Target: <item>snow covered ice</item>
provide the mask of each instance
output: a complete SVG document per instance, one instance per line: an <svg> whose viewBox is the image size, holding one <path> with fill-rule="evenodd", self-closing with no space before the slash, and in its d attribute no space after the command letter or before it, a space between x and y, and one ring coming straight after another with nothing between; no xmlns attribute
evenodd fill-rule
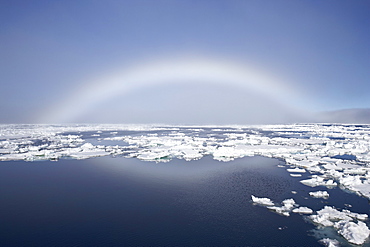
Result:
<svg viewBox="0 0 370 247"><path fill-rule="evenodd" d="M300 181L304 184L311 187L324 186L329 187L333 187L337 186L337 183L332 179L325 179L325 177L314 175L313 174L312 178Z"/></svg>
<svg viewBox="0 0 370 247"><path fill-rule="evenodd" d="M311 197L318 198L327 198L329 197L329 193L326 191L316 191L314 192L309 192L309 194Z"/></svg>
<svg viewBox="0 0 370 247"><path fill-rule="evenodd" d="M368 215L364 214L353 213L348 210L344 210L340 211L333 207L325 206L322 210L317 211L315 215L311 215L310 218L313 222L319 225L326 227L334 227L340 235L342 235L348 242L359 245L363 244L370 235L370 231L364 222L368 217Z"/></svg>
<svg viewBox="0 0 370 247"><path fill-rule="evenodd" d="M339 241L338 241L334 239L324 238L325 239L321 239L320 242L326 246L329 247L336 247L340 246Z"/></svg>
<svg viewBox="0 0 370 247"><path fill-rule="evenodd" d="M313 210L307 207L299 207L292 210L293 213L306 214L312 214L313 212Z"/></svg>
<svg viewBox="0 0 370 247"><path fill-rule="evenodd" d="M294 199L285 199L282 203L281 202L282 206L272 206L266 207L269 209L276 212L277 213L286 216L290 216L290 214L289 214L296 205Z"/></svg>
<svg viewBox="0 0 370 247"><path fill-rule="evenodd" d="M273 206L274 204L271 199L267 198L259 198L253 195L250 197L252 197L252 201L257 204L268 206Z"/></svg>
<svg viewBox="0 0 370 247"><path fill-rule="evenodd" d="M272 199L266 198L259 198L253 195L252 196L252 201L256 204L263 206L276 213L285 216L290 216L290 212L301 214L312 214L313 210L307 207L300 207L292 198L283 200L280 205L273 203Z"/></svg>
<svg viewBox="0 0 370 247"><path fill-rule="evenodd" d="M274 204L270 198L258 198L252 195L252 201L255 203L281 215L289 217L291 212L301 214L308 214L309 219L314 223L322 227L332 227L351 244L361 245L369 238L370 230L364 222L368 219L368 215L356 213L345 209L340 211L333 207L327 206L313 214L314 211L310 208L305 206L300 206L292 199L286 199L281 202L281 207ZM328 239L322 239L321 242L328 246L339 246L339 241Z"/></svg>
<svg viewBox="0 0 370 247"><path fill-rule="evenodd" d="M206 156L210 156L217 160L226 162L248 156L262 156L276 158L285 161L287 171L293 179L300 180L302 184L312 187L324 186L330 189L336 187L353 192L360 196L370 199L370 125L312 124L234 126L178 126L86 124L84 125L0 125L0 161L17 160L33 161L38 160L56 160L65 158L82 159L104 156L120 156L154 162L167 162L173 159L196 160ZM368 229L363 215L336 209L328 206L315 213L309 208L304 205L300 206L292 198L276 204L267 198L253 196L252 201L282 215L288 216L292 213L309 214L310 219L317 225L332 227L351 244L360 244L368 238ZM310 192L311 197L328 199L329 194L325 191ZM323 241L327 246L337 246L336 242L330 239Z"/></svg>

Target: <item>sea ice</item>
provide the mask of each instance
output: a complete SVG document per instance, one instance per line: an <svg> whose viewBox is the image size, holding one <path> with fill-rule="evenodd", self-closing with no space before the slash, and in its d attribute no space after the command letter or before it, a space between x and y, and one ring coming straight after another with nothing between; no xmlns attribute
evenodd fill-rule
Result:
<svg viewBox="0 0 370 247"><path fill-rule="evenodd" d="M336 239L325 238L323 239L322 239L318 242L320 242L326 246L329 247L339 247L340 245L339 241L335 240Z"/></svg>
<svg viewBox="0 0 370 247"><path fill-rule="evenodd" d="M313 212L313 210L307 207L297 207L299 208L295 208L291 211L294 213L305 214L312 214Z"/></svg>
<svg viewBox="0 0 370 247"><path fill-rule="evenodd" d="M308 217L314 222L319 225L326 227L334 227L340 235L341 235L349 242L355 244L363 244L370 234L370 230L363 221L368 218L368 214L360 214L352 212L348 210L344 210L340 211L334 208L335 207L325 206L324 208L316 212L316 214Z"/></svg>
<svg viewBox="0 0 370 247"><path fill-rule="evenodd" d="M303 175L299 174L290 174L291 177L301 177Z"/></svg>
<svg viewBox="0 0 370 247"><path fill-rule="evenodd" d="M324 208L316 212L318 214L314 215L311 215L310 218L314 223L324 226L333 226L334 222L342 220L348 221L352 221L354 219L359 220L363 220L369 217L365 214L361 214L353 213L347 210L344 210L340 211L334 208L335 207L325 206Z"/></svg>
<svg viewBox="0 0 370 247"><path fill-rule="evenodd" d="M337 229L338 233L342 235L348 242L359 245L363 244L369 236L370 235L370 231L368 227L367 227L365 223L360 221L356 223L354 222L342 220L343 221L336 222L334 226Z"/></svg>
<svg viewBox="0 0 370 247"><path fill-rule="evenodd" d="M294 169L291 168L286 170L291 173L304 173L307 171L305 169L299 168L292 168Z"/></svg>
<svg viewBox="0 0 370 247"><path fill-rule="evenodd" d="M337 186L337 183L333 181L335 180L329 179L327 179L321 176L315 175L313 175L311 179L308 179L300 181L301 183L311 187L324 186L329 187L333 187Z"/></svg>
<svg viewBox="0 0 370 247"><path fill-rule="evenodd" d="M326 191L317 191L313 192L309 192L309 194L311 197L318 198L329 198L329 193Z"/></svg>
<svg viewBox="0 0 370 247"><path fill-rule="evenodd" d="M271 199L267 198L259 198L252 195L251 194L252 200L254 203L266 206L273 206L274 204Z"/></svg>
<svg viewBox="0 0 370 247"><path fill-rule="evenodd" d="M306 172L313 174L309 179L302 180L301 183L313 187L320 186L333 187L339 185L339 188L353 191L362 196L370 199L370 126L309 124L275 125L243 126L175 126L140 125L0 125L0 161L9 160L56 160L62 158L84 159L93 157L122 155L126 157L134 157L145 161L166 162L175 158L189 160L199 159L207 155L216 160L229 161L238 158L257 155L275 158L285 161L287 169L291 177L297 177ZM358 214L345 210L338 210L332 207L326 207L308 217L315 223L321 226L330 226L351 243L358 244L368 237L368 228L362 221L367 219L367 214ZM280 205L275 205L271 199L252 196L252 202L267 207L275 212L288 216L291 212L303 214L313 214L310 208L298 206L293 199L284 200ZM310 192L311 197L327 198L329 194L325 191ZM333 239L323 242L330 246L336 246L337 242ZM95 145L101 141L102 145Z"/></svg>
<svg viewBox="0 0 370 247"><path fill-rule="evenodd" d="M294 199L286 199L282 201L282 206L278 207L279 206L272 206L266 207L269 209L276 212L277 213L286 216L290 216L290 213L295 206L299 206L295 203Z"/></svg>

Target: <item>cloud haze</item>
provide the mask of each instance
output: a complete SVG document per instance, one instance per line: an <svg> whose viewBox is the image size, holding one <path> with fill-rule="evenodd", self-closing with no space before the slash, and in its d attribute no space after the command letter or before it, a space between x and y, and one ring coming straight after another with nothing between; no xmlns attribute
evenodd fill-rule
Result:
<svg viewBox="0 0 370 247"><path fill-rule="evenodd" d="M122 122L207 123L275 123L305 120L310 112L330 111L355 108L369 108L370 74L368 67L370 60L369 45L370 6L367 1L313 1L150 1L48 1L32 1L3 1L0 6L1 25L0 32L0 76L1 88L0 123L41 123L59 121L78 122ZM103 87L111 82L97 79L114 71L118 68L124 70L166 57L176 59L181 56L202 57L214 62L227 60L237 64L247 64L259 69L259 75L274 78L264 90L252 91L253 87L262 87L259 80L248 80L245 86L231 83L224 77L220 85L196 77L164 86L167 81L160 83L147 81L146 87L125 92L119 91L106 98ZM99 88L101 95L95 94L96 102L75 100L86 96L91 87ZM101 87L96 87L97 81L101 82ZM125 88L127 81L121 80ZM221 70L215 69L215 75ZM67 121L64 116L71 116ZM73 110L76 114L68 114Z"/></svg>
<svg viewBox="0 0 370 247"><path fill-rule="evenodd" d="M344 109L340 110L332 111L321 112L316 115L316 121L318 122L341 123L350 123L365 124L369 124L370 122L370 108L366 109Z"/></svg>
<svg viewBox="0 0 370 247"><path fill-rule="evenodd" d="M180 124L250 124L273 123L296 122L303 119L300 115L292 109L279 103L262 94L257 94L246 89L234 86L217 85L204 83L182 83L174 85L168 84L158 86L148 87L144 89L135 90L127 94L110 99L83 113L74 119L77 122L129 123L157 123Z"/></svg>

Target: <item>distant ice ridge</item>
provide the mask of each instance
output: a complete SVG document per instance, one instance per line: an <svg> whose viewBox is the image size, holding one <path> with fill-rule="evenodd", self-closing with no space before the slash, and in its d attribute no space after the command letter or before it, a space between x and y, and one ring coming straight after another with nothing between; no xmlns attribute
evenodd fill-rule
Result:
<svg viewBox="0 0 370 247"><path fill-rule="evenodd" d="M62 158L70 158L83 159L100 156L113 155L116 153L122 153L120 148L100 145L96 146L89 143L82 137L82 133L90 132L94 132L98 133L104 131L108 132L116 130L137 131L155 131L159 128L149 125L63 125L26 125L10 124L8 125L0 125L0 161L13 160L24 160L28 161L41 160L56 160Z"/></svg>
<svg viewBox="0 0 370 247"><path fill-rule="evenodd" d="M321 186L334 187L339 186L370 199L370 125L335 125L313 124L275 125L245 126L169 126L147 125L96 125L0 125L0 160L57 160L61 158L83 159L102 156L117 156L134 157L145 161L166 162L175 158L189 160L199 159L206 155L213 156L214 160L229 161L238 158L257 155L277 158L285 160L292 177L299 178L304 172L315 173L310 178L300 181L304 184L312 187Z"/></svg>

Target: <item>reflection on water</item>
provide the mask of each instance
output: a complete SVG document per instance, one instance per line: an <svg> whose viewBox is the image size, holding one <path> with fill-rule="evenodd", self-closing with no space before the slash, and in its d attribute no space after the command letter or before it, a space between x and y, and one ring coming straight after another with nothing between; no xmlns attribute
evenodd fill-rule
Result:
<svg viewBox="0 0 370 247"><path fill-rule="evenodd" d="M308 191L308 187L291 178L285 169L277 167L279 160L260 157L249 157L225 163L206 157L200 160L188 162L181 160L173 160L167 163L142 162L136 159L116 158L100 158L85 160L69 160L34 162L2 162L0 168L0 220L0 246L201 246L277 246L317 246L317 240L306 233L314 227L296 214L288 218L274 214L265 209L251 204L250 195L269 197L275 201L279 202L292 196L291 191L295 190L302 195ZM303 204L307 200L302 196L296 200Z"/></svg>

